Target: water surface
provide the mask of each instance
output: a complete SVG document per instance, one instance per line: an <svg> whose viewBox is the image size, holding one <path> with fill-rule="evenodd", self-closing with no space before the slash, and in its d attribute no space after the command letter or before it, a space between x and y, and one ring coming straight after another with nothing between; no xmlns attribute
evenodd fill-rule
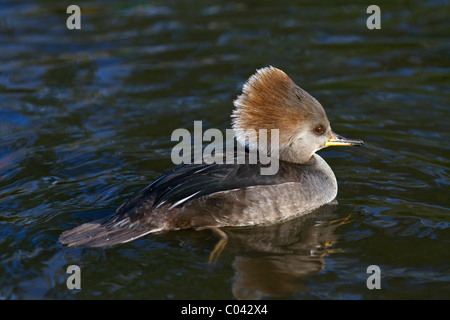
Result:
<svg viewBox="0 0 450 320"><path fill-rule="evenodd" d="M82 30L66 29L66 5L55 1L10 1L0 5L0 299L238 299L247 298L313 299L448 299L450 290L449 173L449 7L447 1L379 2L382 13L382 30L367 30L367 3L359 1L250 1L246 2L174 1L108 1L80 1ZM229 230L230 241L215 266L208 265L208 256L218 239L211 232L186 230L149 236L130 243L102 249L70 249L57 242L61 232L97 218L113 214L116 208L159 176L174 167L170 159L172 131L177 128L193 129L194 120L202 120L205 128L229 129L233 102L245 81L256 69L269 65L277 67L289 74L295 82L318 99L325 108L334 130L341 135L365 140L364 148L329 148L319 152L335 171L339 184L338 203L291 221L267 227ZM74 263L82 269L82 290L68 290L66 268ZM381 290L369 290L366 284L370 264L381 268Z"/></svg>

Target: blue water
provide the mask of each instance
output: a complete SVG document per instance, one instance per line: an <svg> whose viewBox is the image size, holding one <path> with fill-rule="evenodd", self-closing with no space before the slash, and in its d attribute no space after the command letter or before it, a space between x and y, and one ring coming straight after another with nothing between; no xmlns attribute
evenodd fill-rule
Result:
<svg viewBox="0 0 450 320"><path fill-rule="evenodd" d="M449 6L447 1L381 2L381 30L367 30L367 4L357 1L296 2L290 1L211 2L200 1L129 1L125 2L81 1L81 30L66 29L66 4L50 1L21 1L0 3L0 299L448 299L450 278L449 142ZM179 127L191 130L194 120L202 120L205 128L229 129L232 104L245 81L256 69L269 65L277 66L322 103L336 133L366 141L362 148L328 148L319 152L333 168L339 184L338 203L292 221L272 226L229 230L230 241L214 267L206 262L218 239L210 231L169 232L148 236L127 244L97 249L70 249L58 243L58 236L65 230L114 213L117 207L175 165L170 161L172 131ZM81 268L81 290L67 289L67 266L74 264ZM366 288L369 265L379 265L381 272L381 290Z"/></svg>

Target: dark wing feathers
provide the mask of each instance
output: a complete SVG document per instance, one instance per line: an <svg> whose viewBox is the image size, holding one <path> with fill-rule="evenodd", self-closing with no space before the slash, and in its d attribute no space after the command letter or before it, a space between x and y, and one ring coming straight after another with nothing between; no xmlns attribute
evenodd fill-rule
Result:
<svg viewBox="0 0 450 320"><path fill-rule="evenodd" d="M179 204L218 192L258 185L268 185L300 180L301 171L298 165L280 161L280 167L276 175L260 175L262 165L258 164L251 165L247 164L214 164L210 165L204 164L182 165L167 174L160 177L134 197L118 208L114 216L84 224L74 229L65 232L60 236L60 241L71 246L87 246L96 247L126 242L149 233L160 230L158 223L150 224L148 217L154 214L155 209L162 205L166 208L175 207Z"/></svg>

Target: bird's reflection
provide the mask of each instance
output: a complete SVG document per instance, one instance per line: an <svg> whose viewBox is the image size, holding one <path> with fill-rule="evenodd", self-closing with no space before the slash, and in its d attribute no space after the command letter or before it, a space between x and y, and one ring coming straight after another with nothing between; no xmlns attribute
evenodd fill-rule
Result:
<svg viewBox="0 0 450 320"><path fill-rule="evenodd" d="M269 297L280 297L301 291L302 287L302 279L320 272L325 267L325 257L329 248L337 239L333 232L337 225L331 220L336 204L324 206L306 215L285 222L263 227L244 229L236 229L227 231L230 240L228 244L227 250L235 251L236 255L233 264L235 275L233 279L232 290L236 299L259 299Z"/></svg>
<svg viewBox="0 0 450 320"><path fill-rule="evenodd" d="M338 240L333 230L342 222L333 218L337 202L333 202L305 215L287 221L266 226L261 226L223 229L228 236L228 241L222 255L219 259L219 263L226 261L226 257L234 256L232 266L235 271L232 281L232 291L235 299L257 299L281 297L302 291L302 280L319 272L325 267L325 257L332 249L333 244ZM168 236L173 239L174 235L185 245L192 248L205 248L205 234L210 234L210 239L215 236L209 230L199 231L180 231L156 236L162 240ZM212 250L208 245L207 251Z"/></svg>

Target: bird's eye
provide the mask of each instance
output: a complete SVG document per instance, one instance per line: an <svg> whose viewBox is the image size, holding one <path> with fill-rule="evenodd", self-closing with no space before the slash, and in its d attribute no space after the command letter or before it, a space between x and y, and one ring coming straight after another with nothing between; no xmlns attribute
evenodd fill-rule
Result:
<svg viewBox="0 0 450 320"><path fill-rule="evenodd" d="M324 128L321 126L317 126L314 128L314 132L319 135L324 133Z"/></svg>

